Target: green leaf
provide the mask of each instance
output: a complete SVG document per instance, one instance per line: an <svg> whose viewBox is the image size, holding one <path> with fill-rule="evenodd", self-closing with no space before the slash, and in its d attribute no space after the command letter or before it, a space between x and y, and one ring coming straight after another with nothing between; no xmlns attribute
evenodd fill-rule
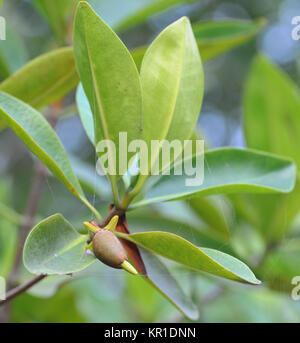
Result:
<svg viewBox="0 0 300 343"><path fill-rule="evenodd" d="M170 273L166 266L160 261L160 259L150 252L144 249L140 249L141 255L145 264L147 272L147 276L142 276L146 281L158 291L169 301L181 312L190 319L195 320L200 316L197 309L188 296L184 293L174 277Z"/></svg>
<svg viewBox="0 0 300 343"><path fill-rule="evenodd" d="M222 148L205 152L204 159L204 176L203 183L199 186L187 186L186 181L189 177L183 173L181 176L175 175L171 168L170 175L163 175L159 177L156 183L147 195L145 199L140 201L133 205L134 207L144 205L155 202L180 199L198 196L204 196L213 194L228 193L285 193L289 192L293 189L295 182L295 175L296 169L294 164L290 161L268 154L252 150L229 148ZM196 165L195 157L192 157L193 165Z"/></svg>
<svg viewBox="0 0 300 343"><path fill-rule="evenodd" d="M10 77L0 84L0 90L10 94L14 96L36 108L39 108L49 104L61 98L71 91L78 83L79 79L76 71L72 48L61 48L37 57L22 68Z"/></svg>
<svg viewBox="0 0 300 343"><path fill-rule="evenodd" d="M95 145L95 141L94 124L92 111L88 100L86 96L83 88L81 82L77 88L76 97L76 102L79 113L80 118L84 129L89 139L93 145Z"/></svg>
<svg viewBox="0 0 300 343"><path fill-rule="evenodd" d="M105 139L110 139L115 143L116 149L116 161L119 161L119 132L126 132L128 141L130 142L135 139L141 137L142 111L142 105L141 90L138 72L134 62L129 52L125 46L117 36L99 17L86 2L80 2L77 11L75 19L74 38L74 51L76 63L83 86L93 112L96 142ZM118 163L116 163L116 174L119 175ZM110 175L111 180L115 180L115 175ZM112 158L110 166L114 162L114 158ZM103 152L99 152L99 156L103 155ZM127 159L134 155L130 154Z"/></svg>
<svg viewBox="0 0 300 343"><path fill-rule="evenodd" d="M60 214L55 214L43 220L34 227L28 236L25 243L23 255L24 266L33 274L67 274L77 272L84 269L96 260L93 256L87 254L85 248L87 239L87 235L80 235L64 217Z"/></svg>
<svg viewBox="0 0 300 343"><path fill-rule="evenodd" d="M131 27L135 26L144 22L151 16L162 11L179 4L184 4L194 2L197 0L144 0L141 4L145 3L141 8L134 13L123 20L117 25L116 29L119 31L125 30Z"/></svg>
<svg viewBox="0 0 300 343"><path fill-rule="evenodd" d="M78 180L73 171L67 155L63 147L56 134L44 117L34 109L28 105L8 94L0 92L0 117L19 137L26 145L49 169L72 193L85 203L87 202Z"/></svg>
<svg viewBox="0 0 300 343"><path fill-rule="evenodd" d="M218 56L225 52L234 48L250 40L262 30L266 23L264 19L259 19L254 21L238 20L212 21L202 22L193 24L193 29L202 59L206 61Z"/></svg>
<svg viewBox="0 0 300 343"><path fill-rule="evenodd" d="M247 144L251 148L272 152L282 156L286 156L294 159L298 167L300 167L300 153L298 147L300 143L300 90L290 78L274 65L266 57L259 55L255 59L246 84L244 96L244 126Z"/></svg>
<svg viewBox="0 0 300 343"><path fill-rule="evenodd" d="M198 247L177 235L165 232L153 231L152 232L136 233L128 235L119 233L116 235L135 243L152 252L179 263L196 270L208 273L228 279L245 283L255 284L259 284L260 282L246 265L237 259L227 254L213 249Z"/></svg>
<svg viewBox="0 0 300 343"><path fill-rule="evenodd" d="M151 145L151 140L166 140L170 142L176 139L181 141L190 138L192 134L201 108L204 85L204 78L201 60L188 18L183 17L172 24L162 31L149 47L144 57L140 73L141 77L144 115L143 125L144 129L144 137L149 149ZM160 149L149 156L149 167L154 164L158 157L161 147ZM174 154L173 159L177 158Z"/></svg>

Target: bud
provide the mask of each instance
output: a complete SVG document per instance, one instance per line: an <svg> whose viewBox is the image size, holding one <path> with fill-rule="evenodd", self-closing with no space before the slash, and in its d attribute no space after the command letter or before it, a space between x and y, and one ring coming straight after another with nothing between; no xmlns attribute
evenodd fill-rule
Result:
<svg viewBox="0 0 300 343"><path fill-rule="evenodd" d="M92 243L93 251L96 257L101 261L111 267L116 268L121 268L121 265L123 262L128 260L126 253L122 245L114 233L106 229L100 229L95 235Z"/></svg>
<svg viewBox="0 0 300 343"><path fill-rule="evenodd" d="M121 243L114 233L116 227L119 219L119 218L116 214L110 221L105 228L100 228L96 223L92 222L84 222L84 224L89 231L93 233L93 237L92 242L87 245L86 249L92 249L96 257L102 262L107 265L111 267L120 269L121 268L132 274L137 275L138 273L136 270L128 261L127 255Z"/></svg>

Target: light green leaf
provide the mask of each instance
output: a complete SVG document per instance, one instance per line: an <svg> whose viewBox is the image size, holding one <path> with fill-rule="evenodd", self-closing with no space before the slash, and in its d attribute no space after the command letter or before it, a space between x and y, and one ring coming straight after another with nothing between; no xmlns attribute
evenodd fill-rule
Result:
<svg viewBox="0 0 300 343"><path fill-rule="evenodd" d="M81 82L77 88L76 97L76 102L79 113L80 118L84 129L89 139L93 145L95 145L95 141L94 124L92 110L91 110L89 102L86 96L83 88Z"/></svg>
<svg viewBox="0 0 300 343"><path fill-rule="evenodd" d="M145 199L134 204L135 207L155 202L180 199L198 196L204 196L213 194L228 193L285 193L289 192L293 189L295 182L295 175L296 169L294 164L290 161L266 153L250 150L231 148L222 148L205 152L204 159L204 178L203 183L199 186L186 186L186 180L190 177L184 174L180 176L175 175L171 168L170 175L163 175L159 177L156 183L147 195ZM193 166L197 165L193 156Z"/></svg>
<svg viewBox="0 0 300 343"><path fill-rule="evenodd" d="M140 9L135 11L134 13L123 20L117 25L116 29L119 31L125 30L131 27L135 26L144 22L151 16L155 14L165 10L176 5L189 3L197 1L195 0L145 0L140 2L144 5Z"/></svg>
<svg viewBox="0 0 300 343"><path fill-rule="evenodd" d="M165 297L181 312L190 319L195 320L200 316L196 307L192 302L190 298L184 293L174 277L170 273L166 266L160 261L160 259L150 252L144 249L140 249L141 255L145 264L147 272L147 276L142 276L145 280Z"/></svg>
<svg viewBox="0 0 300 343"><path fill-rule="evenodd" d="M82 83L93 113L95 130L95 138L96 142L105 139L110 139L115 143L116 149L116 161L119 161L119 132L126 132L128 141L129 142L141 136L142 110L141 90L138 72L134 62L129 52L125 46L117 36L99 17L86 2L80 2L77 11L75 19L74 38L74 51L76 64ZM115 176L110 174L111 180L115 180ZM117 162L116 169L117 175L119 170ZM130 154L127 159L134 155ZM104 154L99 151L99 155ZM113 162L114 158L109 161Z"/></svg>
<svg viewBox="0 0 300 343"><path fill-rule="evenodd" d="M246 84L244 96L244 126L247 144L251 148L272 152L282 156L286 156L294 159L298 167L300 166L300 153L298 147L300 143L300 90L289 77L269 61L266 57L259 55L255 59Z"/></svg>
<svg viewBox="0 0 300 343"><path fill-rule="evenodd" d="M149 47L144 57L140 73L141 77L143 100L144 118L143 125L144 129L143 134L149 150L152 140L166 140L170 142L176 139L181 141L190 138L197 120L201 106L204 86L204 78L201 60L189 21L185 16L163 30ZM158 157L161 147L160 149L149 156L149 167L154 164ZM173 160L178 156L174 154ZM164 164L161 169L165 168Z"/></svg>
<svg viewBox="0 0 300 343"><path fill-rule="evenodd" d="M198 247L177 235L165 232L153 231L152 232L136 233L128 235L119 233L116 235L135 243L152 252L196 270L208 273L228 279L245 283L256 284L261 283L256 278L252 271L243 263L237 259L227 254L213 249Z"/></svg>
<svg viewBox="0 0 300 343"><path fill-rule="evenodd" d="M262 30L266 23L264 19L259 19L254 21L237 20L215 21L211 21L196 23L193 24L193 30L203 61L209 60L250 40Z"/></svg>
<svg viewBox="0 0 300 343"><path fill-rule="evenodd" d="M33 274L67 274L77 272L84 269L95 261L95 257L87 254L85 250L87 236L79 234L72 226L61 214L55 214L43 220L34 227L28 236L24 246L23 259L25 267Z"/></svg>
<svg viewBox="0 0 300 343"><path fill-rule="evenodd" d="M75 66L72 48L61 48L37 57L22 68L10 77L0 84L0 90L10 94L18 98L36 108L39 108L49 104L61 98L75 88L79 81Z"/></svg>
<svg viewBox="0 0 300 343"><path fill-rule="evenodd" d="M56 134L44 117L34 109L28 105L8 94L0 92L0 117L19 137L27 146L49 169L70 191L88 206L87 202L78 180L73 171L67 155L63 147Z"/></svg>

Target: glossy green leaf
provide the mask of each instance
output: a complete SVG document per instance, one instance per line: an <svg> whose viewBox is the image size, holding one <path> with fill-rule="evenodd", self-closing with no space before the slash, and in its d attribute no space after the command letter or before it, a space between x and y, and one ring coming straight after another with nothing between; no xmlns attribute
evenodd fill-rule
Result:
<svg viewBox="0 0 300 343"><path fill-rule="evenodd" d="M0 92L0 117L19 137L27 146L49 169L71 192L86 204L86 200L78 180L73 171L67 155L63 147L56 134L44 117L38 112L30 106L8 94Z"/></svg>
<svg viewBox="0 0 300 343"><path fill-rule="evenodd" d="M200 53L203 61L209 60L248 41L257 35L265 25L265 19L259 19L254 21L233 20L219 21L211 21L196 23L193 24L193 31L196 38Z"/></svg>
<svg viewBox="0 0 300 343"><path fill-rule="evenodd" d="M10 77L0 84L0 90L10 94L18 98L36 108L39 108L49 104L61 98L75 88L79 81L75 66L72 48L61 48L37 57L22 68Z"/></svg>
<svg viewBox="0 0 300 343"><path fill-rule="evenodd" d="M94 124L92 111L88 100L86 96L83 88L81 83L80 83L77 89L76 96L76 102L80 118L84 129L89 139L94 146L95 144L95 139Z"/></svg>
<svg viewBox="0 0 300 343"><path fill-rule="evenodd" d="M60 214L55 214L43 220L34 227L28 236L24 248L23 259L25 267L33 274L67 274L77 272L84 269L96 260L93 256L87 254L85 249L87 238L85 235L80 235L64 217Z"/></svg>
<svg viewBox="0 0 300 343"><path fill-rule="evenodd" d="M144 116L143 125L143 137L150 149L152 140L166 140L170 142L176 139L181 141L190 138L194 129L201 107L204 85L204 78L201 60L188 18L183 17L172 24L162 31L149 47L144 57L140 73L142 86ZM160 152L160 149L149 156L149 169L156 161ZM164 169L165 165L161 165L161 169ZM178 156L174 155L173 160Z"/></svg>
<svg viewBox="0 0 300 343"><path fill-rule="evenodd" d="M151 232L137 233L128 235L118 233L118 236L129 240L152 252L196 270L208 273L225 278L236 281L253 284L259 284L260 282L246 265L237 259L227 254L213 249L198 247L181 237L171 233L156 231Z"/></svg>
<svg viewBox="0 0 300 343"><path fill-rule="evenodd" d="M140 206L155 202L180 199L198 196L203 196L221 193L286 193L291 191L294 186L296 169L294 164L290 161L269 154L251 150L231 148L221 148L205 152L204 158L204 176L203 183L199 186L186 186L186 180L190 177L184 174L182 176L174 175L174 172L170 171L170 175L163 175L159 177L156 183L149 192L144 200L138 202L133 206ZM193 165L196 165L195 158L193 156ZM200 174L199 179L201 180Z"/></svg>
<svg viewBox="0 0 300 343"><path fill-rule="evenodd" d="M116 28L119 31L124 30L142 23L147 20L151 16L165 10L176 5L184 4L194 2L197 0L141 0L141 8L137 10L131 15L126 18L119 23Z"/></svg>
<svg viewBox="0 0 300 343"><path fill-rule="evenodd" d="M141 137L142 113L142 105L141 90L138 72L134 62L129 52L125 46L117 36L99 17L86 2L80 2L77 11L75 19L74 40L74 51L77 68L86 94L93 112L95 127L95 136L96 142L105 139L110 139L115 143L116 149L116 161L119 161L119 132L126 132L127 136L128 142ZM119 170L117 162L116 167L117 175ZM111 175L111 179L115 179L115 176ZM130 154L127 159L134 155ZM99 155L104 154L99 151Z"/></svg>
<svg viewBox="0 0 300 343"><path fill-rule="evenodd" d="M145 264L147 272L147 276L143 277L146 281L158 291L165 297L180 311L186 316L194 321L198 318L199 314L197 309L188 296L184 293L174 277L170 273L166 266L161 262L159 258L149 251L140 248L141 255Z"/></svg>
<svg viewBox="0 0 300 343"><path fill-rule="evenodd" d="M300 153L298 147L300 143L300 90L289 77L273 64L265 56L256 56L246 84L244 96L244 126L247 144L251 148L267 151L283 156L293 158L297 165L300 166Z"/></svg>

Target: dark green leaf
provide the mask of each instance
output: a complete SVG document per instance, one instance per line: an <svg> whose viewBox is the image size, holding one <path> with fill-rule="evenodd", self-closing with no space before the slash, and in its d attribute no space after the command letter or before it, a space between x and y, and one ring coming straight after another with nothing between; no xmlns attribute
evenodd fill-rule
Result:
<svg viewBox="0 0 300 343"><path fill-rule="evenodd" d="M296 168L292 162L269 154L256 151L232 148L222 148L205 152L204 159L204 176L203 183L199 186L186 186L187 175L174 175L174 172L170 171L170 175L163 175L159 177L157 182L149 192L144 200L138 202L133 206L140 206L155 202L180 199L198 196L202 196L221 193L285 193L289 192L294 188ZM193 165L197 165L193 156Z"/></svg>

